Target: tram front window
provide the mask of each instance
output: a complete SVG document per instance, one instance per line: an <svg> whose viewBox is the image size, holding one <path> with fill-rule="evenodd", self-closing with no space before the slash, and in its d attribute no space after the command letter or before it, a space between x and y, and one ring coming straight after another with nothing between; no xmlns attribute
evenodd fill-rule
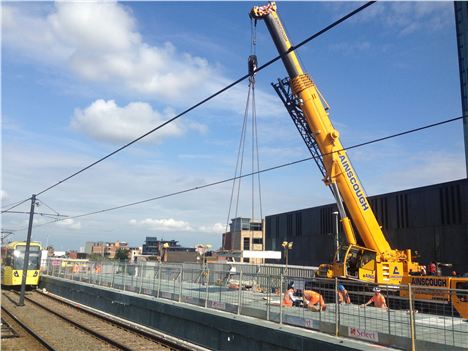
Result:
<svg viewBox="0 0 468 351"><path fill-rule="evenodd" d="M25 252L26 246L17 246L13 252L12 259L12 265L14 270L19 270L23 269ZM39 269L40 265L40 248L37 246L31 246L30 249L28 265L28 270L35 270Z"/></svg>

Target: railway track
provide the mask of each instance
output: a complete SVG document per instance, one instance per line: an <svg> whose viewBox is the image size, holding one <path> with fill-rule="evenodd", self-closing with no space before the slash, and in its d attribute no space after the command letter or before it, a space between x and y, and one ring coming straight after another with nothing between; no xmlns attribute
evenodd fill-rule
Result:
<svg viewBox="0 0 468 351"><path fill-rule="evenodd" d="M96 339L109 346L113 349L138 351L141 350L158 350L165 351L172 350L176 351L195 350L202 350L202 348L158 334L150 332L129 323L124 322L98 312L65 300L50 294L44 294L37 291L26 296L25 298L29 306L39 309L71 325L76 329L88 335L92 335Z"/></svg>
<svg viewBox="0 0 468 351"><path fill-rule="evenodd" d="M64 323L64 319L51 314L47 311L36 305L34 305L26 299L25 306L19 307L17 303L19 297L17 293L13 291L2 291L2 312L15 317L15 322L31 336L35 339L36 344L25 348L12 347L10 350L52 350L56 351L75 350L100 350L105 351L118 349L104 340L100 339L69 323ZM2 351L4 345L2 340Z"/></svg>
<svg viewBox="0 0 468 351"><path fill-rule="evenodd" d="M32 350L30 351L55 350L48 343L20 320L10 311L2 305L1 332L1 348L3 351L18 350Z"/></svg>

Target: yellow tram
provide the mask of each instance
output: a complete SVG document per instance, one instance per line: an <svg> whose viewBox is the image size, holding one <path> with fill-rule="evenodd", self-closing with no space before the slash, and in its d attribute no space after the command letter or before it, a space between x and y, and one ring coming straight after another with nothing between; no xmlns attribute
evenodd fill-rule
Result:
<svg viewBox="0 0 468 351"><path fill-rule="evenodd" d="M1 247L1 256L2 260L1 269L1 282L2 286L20 286L22 282L24 260L26 248L26 242L22 241L14 241ZM31 286L37 286L39 282L40 273L41 247L40 243L31 241L30 246L29 261L27 273L26 285Z"/></svg>

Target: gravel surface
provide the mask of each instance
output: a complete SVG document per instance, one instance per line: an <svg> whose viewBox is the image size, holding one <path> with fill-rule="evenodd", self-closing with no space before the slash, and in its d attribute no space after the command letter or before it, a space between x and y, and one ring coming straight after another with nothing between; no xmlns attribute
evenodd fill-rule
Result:
<svg viewBox="0 0 468 351"><path fill-rule="evenodd" d="M19 296L12 292L4 291L2 295L2 305L14 314L20 320L44 339L53 347L57 350L64 350L62 351L75 350L86 351L115 350L115 348L78 329L57 316L55 316L26 300L25 301L25 306L20 307L16 305ZM21 348L14 348L10 350L21 350ZM34 349L26 348L25 350L36 350ZM30 296L31 292L26 295Z"/></svg>
<svg viewBox="0 0 468 351"><path fill-rule="evenodd" d="M28 296L33 300L51 309L72 320L77 323L87 325L85 326L107 337L116 339L120 344L124 345L133 350L142 350L167 351L172 349L140 334L121 326L115 324L92 315L80 309L58 301L40 293L36 292Z"/></svg>
<svg viewBox="0 0 468 351"><path fill-rule="evenodd" d="M2 326L1 351L42 351L47 349L40 344L40 343L17 323L7 314L2 312Z"/></svg>

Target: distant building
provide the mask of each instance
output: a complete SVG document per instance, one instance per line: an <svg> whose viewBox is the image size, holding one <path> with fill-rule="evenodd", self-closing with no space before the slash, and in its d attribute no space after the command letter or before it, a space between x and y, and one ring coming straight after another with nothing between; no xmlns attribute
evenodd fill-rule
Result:
<svg viewBox="0 0 468 351"><path fill-rule="evenodd" d="M176 240L168 240L160 239L160 240L156 237L146 237L145 243L143 244L142 249L141 256L137 258L139 259L155 257L158 261L173 262L197 262L197 253L195 252L195 248L182 247ZM168 248L164 248L165 244L167 244Z"/></svg>
<svg viewBox="0 0 468 351"><path fill-rule="evenodd" d="M177 263L190 262L197 262L198 253L195 250L195 248L177 247L169 247L166 252L166 255L165 262Z"/></svg>
<svg viewBox="0 0 468 351"><path fill-rule="evenodd" d="M157 238L158 237L146 237L145 243L142 246L142 254L145 255L153 255L155 256L159 254L159 248L158 250L159 242Z"/></svg>
<svg viewBox="0 0 468 351"><path fill-rule="evenodd" d="M264 238L265 238L262 221L253 221L249 218L239 218L231 219L230 231L223 234L223 240L222 251L264 251ZM263 263L263 259L255 258L243 258L244 262L257 263Z"/></svg>
<svg viewBox="0 0 468 351"><path fill-rule="evenodd" d="M142 247L130 247L128 248L129 252L128 254L130 262L134 262L136 261L136 257L142 254Z"/></svg>
<svg viewBox="0 0 468 351"><path fill-rule="evenodd" d="M91 254L94 254L102 256L102 257L111 259L115 257L115 254L117 250L122 249L128 249L128 244L129 243L125 242L115 241L117 242L98 242L92 243L91 248ZM86 246L88 243L87 241Z"/></svg>
<svg viewBox="0 0 468 351"><path fill-rule="evenodd" d="M82 252L78 252L74 250L70 250L72 251L68 251L67 254L68 258L73 259L85 259L87 255L86 253Z"/></svg>
<svg viewBox="0 0 468 351"><path fill-rule="evenodd" d="M84 252L87 254L91 254L92 252L92 248L95 243L90 241L87 241L85 244Z"/></svg>
<svg viewBox="0 0 468 351"><path fill-rule="evenodd" d="M160 256L162 255L162 251L163 245L167 243L171 249L176 249L181 247L178 243L178 241L172 240L166 240L162 239L160 240L159 241L157 237L146 237L145 243L143 244L142 249L142 254L144 255L155 256Z"/></svg>

